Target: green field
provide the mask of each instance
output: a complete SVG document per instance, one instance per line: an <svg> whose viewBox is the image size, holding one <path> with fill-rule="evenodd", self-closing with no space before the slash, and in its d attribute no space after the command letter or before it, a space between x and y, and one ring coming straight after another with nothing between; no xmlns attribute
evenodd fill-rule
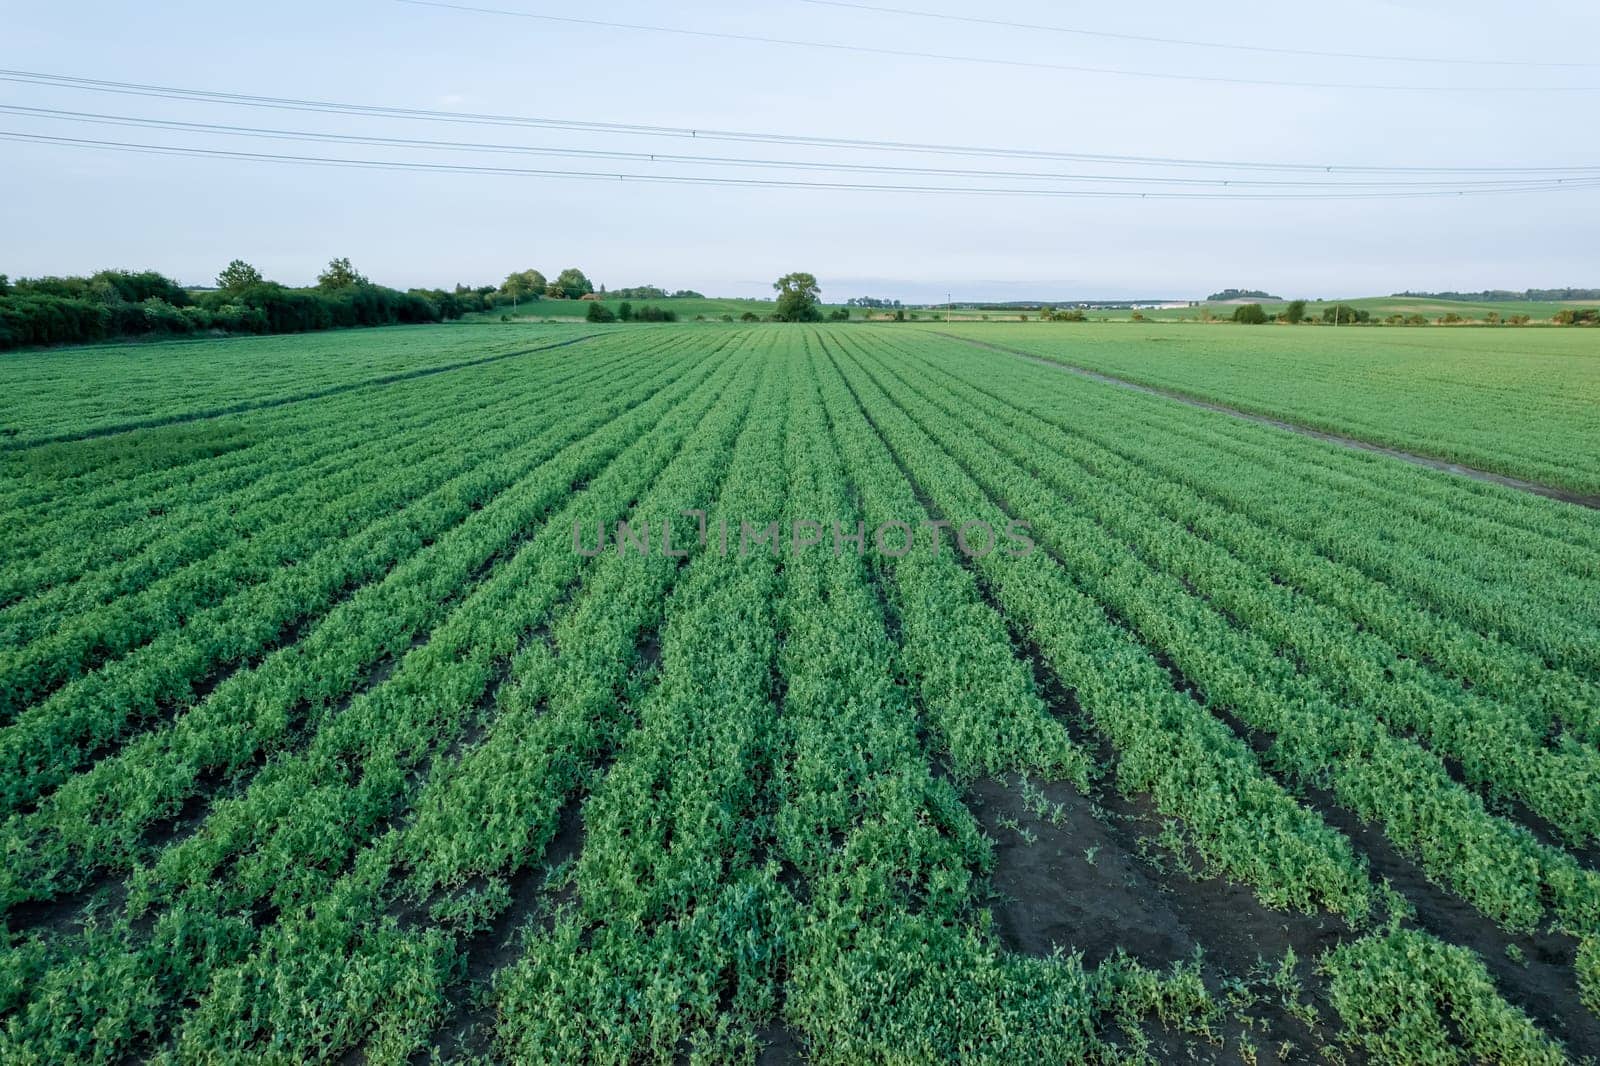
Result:
<svg viewBox="0 0 1600 1066"><path fill-rule="evenodd" d="M1035 323L955 328L960 335L1017 348L1054 360L1308 426L1586 494L1600 495L1600 336L1591 330L1441 329L1407 330L1218 326L1206 327Z"/></svg>
<svg viewBox="0 0 1600 1066"><path fill-rule="evenodd" d="M31 353L0 362L0 906L0 1063L262 1061L760 1062L1567 1063L1600 1051L1600 512L1432 470L1085 377L918 326L554 326L489 323ZM1586 331L1252 329L1088 324L956 326L962 336L1578 488L1594 485L1596 357Z"/></svg>

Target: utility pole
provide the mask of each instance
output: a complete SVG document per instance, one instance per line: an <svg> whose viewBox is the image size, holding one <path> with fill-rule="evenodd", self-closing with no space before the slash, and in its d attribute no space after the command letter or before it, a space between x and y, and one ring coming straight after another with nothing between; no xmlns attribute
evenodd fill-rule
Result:
<svg viewBox="0 0 1600 1066"><path fill-rule="evenodd" d="M952 302L952 294L947 291L947 325L950 325L953 305Z"/></svg>

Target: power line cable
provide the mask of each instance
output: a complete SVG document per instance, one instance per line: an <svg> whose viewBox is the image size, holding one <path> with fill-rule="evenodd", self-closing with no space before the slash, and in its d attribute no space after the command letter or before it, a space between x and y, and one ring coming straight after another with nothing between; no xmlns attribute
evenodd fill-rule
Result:
<svg viewBox="0 0 1600 1066"><path fill-rule="evenodd" d="M830 182L598 171L574 171L423 162L337 158L95 140L0 130L0 139L24 142L185 157L287 163L349 169L599 180L607 182L694 185L726 187L962 195L1020 198L1187 200L1332 200L1411 199L1505 194L1531 191L1520 188L1355 192L1264 193L1256 191L1230 192L1034 189L969 186L885 184L857 182ZM1570 179L1555 187L1564 191L1600 187L1600 177Z"/></svg>
<svg viewBox="0 0 1600 1066"><path fill-rule="evenodd" d="M669 154L386 137L357 134L272 129L229 124L213 124L0 104L0 112L29 117L130 127L309 142L355 144L370 146L602 159L644 163L904 175L951 178L1204 187L1374 189L1426 189L1487 188L1534 191L1564 185L1568 179L1552 177L1458 181L1276 180L1150 176L913 167L837 162Z"/></svg>
<svg viewBox="0 0 1600 1066"><path fill-rule="evenodd" d="M1347 59L1402 63L1479 66L1497 66L1551 69L1591 69L1600 67L1600 63L1505 59L1472 57L1446 57L1317 50L1187 39L1086 29L1081 27L1041 24L835 0L798 0L812 5L959 23L1073 35L1110 40L1303 57Z"/></svg>
<svg viewBox="0 0 1600 1066"><path fill-rule="evenodd" d="M1162 71L1104 67L910 50L739 33L583 18L446 2L442 0L392 0L397 3L458 12L521 18L551 23L800 48L1047 71L1259 87L1434 93L1478 92L1497 93L1600 92L1600 85L1554 85L1536 86L1514 85L1427 85L1268 79L1223 75L1201 75Z"/></svg>
<svg viewBox="0 0 1600 1066"><path fill-rule="evenodd" d="M1537 174L1568 175L1600 174L1600 164L1576 164L1561 166L1421 166L1276 162L1110 154L1037 149L975 146L712 129L448 111L267 96L116 81L0 68L0 81L178 101L199 102L275 110L363 116L453 124L549 129L578 132L868 151L972 157L1085 162L1131 166L1340 174Z"/></svg>

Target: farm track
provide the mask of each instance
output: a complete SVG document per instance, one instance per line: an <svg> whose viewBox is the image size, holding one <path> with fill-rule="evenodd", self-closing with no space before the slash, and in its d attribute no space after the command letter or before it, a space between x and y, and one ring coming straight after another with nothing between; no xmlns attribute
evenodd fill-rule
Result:
<svg viewBox="0 0 1600 1066"><path fill-rule="evenodd" d="M1583 510L1440 479L1307 443L1278 447L1268 430L1018 359L974 363L969 339L883 328L704 328L591 333L572 359L473 361L229 414L212 440L176 424L39 446L40 465L0 486L28 507L15 598L0 609L0 675L35 683L0 729L11 807L0 834L0 1060L312 1058L377 1064L477 1056L508 1060L867 1063L909 1061L1560 1063L1600 1053L1600 645L1598 529ZM417 532L259 641L231 622L268 583L297 579L322 552L356 552L390 523ZM956 550L888 550L873 527L1028 520L1032 553ZM226 646L163 659L209 611ZM105 556L50 541L102 518ZM622 521L650 524L650 549L607 547ZM342 511L343 486L369 481L373 496ZM743 521L779 531L744 552ZM660 550L664 517L682 556ZM374 348L390 366L420 354Z"/></svg>
<svg viewBox="0 0 1600 1066"><path fill-rule="evenodd" d="M1188 405L1347 447L1379 454L1408 463L1593 509L1600 509L1600 496L1579 493L1451 462L1447 460L1376 444L1353 437L1329 432L1214 402L1176 390L1143 384L1069 363L1045 358L1022 349L980 341L939 331L929 332L976 347L1018 356L1039 365L1079 375L1092 380L1180 402Z"/></svg>

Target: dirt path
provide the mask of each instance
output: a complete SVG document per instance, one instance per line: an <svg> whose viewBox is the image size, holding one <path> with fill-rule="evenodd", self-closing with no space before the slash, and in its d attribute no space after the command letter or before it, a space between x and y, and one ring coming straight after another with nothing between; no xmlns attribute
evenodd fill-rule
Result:
<svg viewBox="0 0 1600 1066"><path fill-rule="evenodd" d="M1151 386L1077 366L1044 358L1023 350L939 331L927 331L935 335L985 349L1016 356L1041 366L1147 394L1347 447L1383 455L1408 463L1593 509L1600 509L1600 496L1593 496L1475 468L1285 421L1233 407L1196 398L1178 391Z"/></svg>

